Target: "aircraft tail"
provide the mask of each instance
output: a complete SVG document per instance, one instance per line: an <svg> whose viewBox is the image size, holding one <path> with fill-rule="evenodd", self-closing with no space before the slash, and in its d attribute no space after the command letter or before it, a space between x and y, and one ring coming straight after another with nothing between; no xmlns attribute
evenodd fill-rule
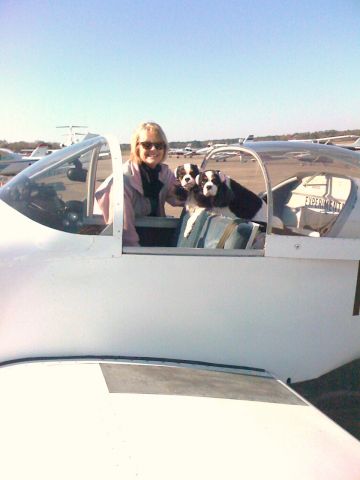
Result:
<svg viewBox="0 0 360 480"><path fill-rule="evenodd" d="M29 158L37 156L36 157L46 156L48 149L48 145L46 144L39 144L36 148L31 154Z"/></svg>

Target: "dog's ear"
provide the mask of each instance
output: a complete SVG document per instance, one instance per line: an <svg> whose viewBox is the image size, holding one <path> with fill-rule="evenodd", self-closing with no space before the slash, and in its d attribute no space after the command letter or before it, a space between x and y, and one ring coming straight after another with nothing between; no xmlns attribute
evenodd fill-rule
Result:
<svg viewBox="0 0 360 480"><path fill-rule="evenodd" d="M178 175L179 170L180 166L177 166L174 170L174 174L176 178L179 178Z"/></svg>
<svg viewBox="0 0 360 480"><path fill-rule="evenodd" d="M195 175L199 175L200 171L198 166L194 164L193 167L194 176Z"/></svg>
<svg viewBox="0 0 360 480"><path fill-rule="evenodd" d="M218 170L216 170L217 175L218 175L221 182L224 183L225 181L225 175L222 171Z"/></svg>
<svg viewBox="0 0 360 480"><path fill-rule="evenodd" d="M230 178L221 171L219 170L217 170L217 172L219 176L221 182L226 184L228 187L229 180Z"/></svg>
<svg viewBox="0 0 360 480"><path fill-rule="evenodd" d="M233 193L229 187L227 186L225 182L219 185L217 194L214 199L214 205L217 207L224 207L229 206L230 202L232 201L234 197Z"/></svg>
<svg viewBox="0 0 360 480"><path fill-rule="evenodd" d="M198 174L195 179L196 184L199 185L200 185L200 174Z"/></svg>

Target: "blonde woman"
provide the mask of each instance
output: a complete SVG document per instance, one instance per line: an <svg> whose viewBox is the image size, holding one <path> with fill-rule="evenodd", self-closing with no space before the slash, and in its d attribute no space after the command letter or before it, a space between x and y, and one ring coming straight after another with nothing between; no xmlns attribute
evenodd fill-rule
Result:
<svg viewBox="0 0 360 480"><path fill-rule="evenodd" d="M174 191L177 181L173 173L167 165L163 163L166 158L168 150L168 143L164 132L158 124L151 122L139 124L132 137L130 159L123 165L124 181L124 213L123 246L139 246L139 238L135 228L135 216L165 216L165 201L174 206L181 206L182 204L175 195ZM112 223L112 211L111 192L112 180L108 178L96 193L96 200L103 214L106 223Z"/></svg>

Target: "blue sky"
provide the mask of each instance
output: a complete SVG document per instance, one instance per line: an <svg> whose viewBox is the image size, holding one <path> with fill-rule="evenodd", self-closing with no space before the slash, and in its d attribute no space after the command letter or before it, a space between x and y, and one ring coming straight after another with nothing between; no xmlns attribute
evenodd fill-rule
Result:
<svg viewBox="0 0 360 480"><path fill-rule="evenodd" d="M91 131L99 133L113 132L121 142L129 142L131 133L141 121L154 120L162 125L170 141L199 140L242 137L252 132L255 136L330 129L360 129L360 0L113 0L0 0L0 62L1 70L0 107L0 139L61 141L61 132L55 126L70 124L88 125Z"/></svg>

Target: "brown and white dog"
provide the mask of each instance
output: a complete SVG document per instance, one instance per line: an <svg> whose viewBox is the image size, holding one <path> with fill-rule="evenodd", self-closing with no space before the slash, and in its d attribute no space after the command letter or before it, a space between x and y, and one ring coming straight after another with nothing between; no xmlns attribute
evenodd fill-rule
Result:
<svg viewBox="0 0 360 480"><path fill-rule="evenodd" d="M203 197L211 203L211 211L227 216L232 216L255 221L262 223L266 223L267 214L266 213L266 205L260 197L229 177L217 170L209 170L200 173L196 178L196 182L200 190L197 197Z"/></svg>
<svg viewBox="0 0 360 480"><path fill-rule="evenodd" d="M176 167L174 172L175 176L179 181L181 185L185 190L190 191L196 184L195 180L200 171L197 165L188 163Z"/></svg>

